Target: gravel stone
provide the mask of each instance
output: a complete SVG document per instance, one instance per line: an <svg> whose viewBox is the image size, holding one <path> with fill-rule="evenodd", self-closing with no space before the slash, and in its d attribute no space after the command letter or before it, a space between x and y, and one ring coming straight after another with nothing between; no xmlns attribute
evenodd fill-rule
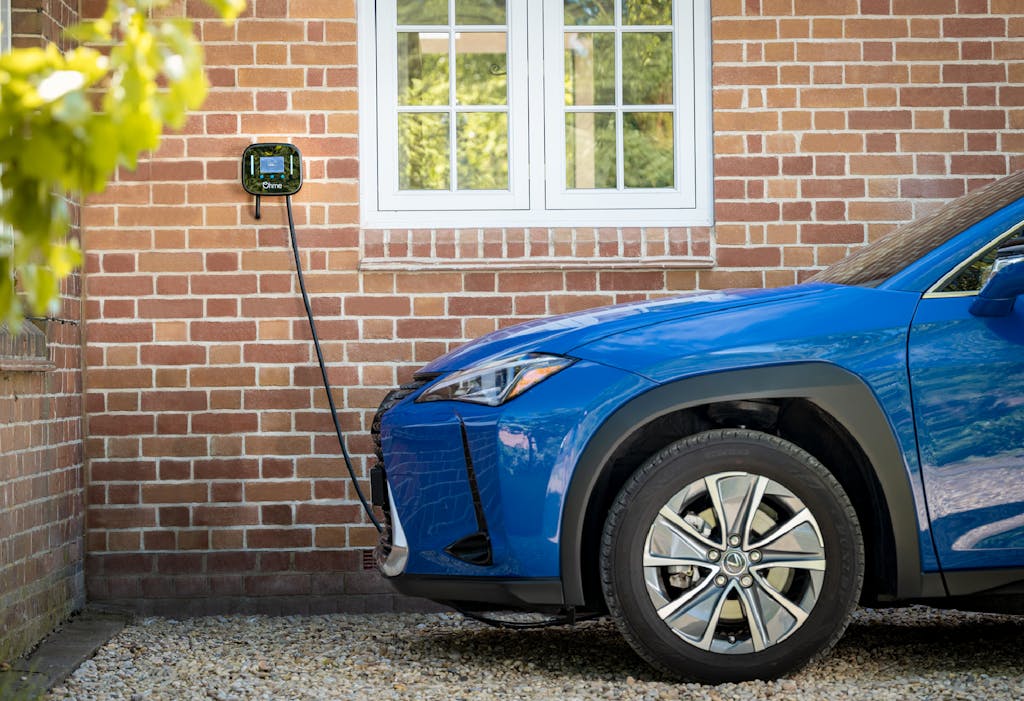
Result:
<svg viewBox="0 0 1024 701"><path fill-rule="evenodd" d="M774 681L707 686L676 682L662 678L634 654L609 620L591 621L574 626L520 631L491 628L454 614L333 615L280 617L228 616L187 619L144 618L128 626L49 694L48 699L156 701L187 699L239 700L385 699L556 699L563 701L614 699L653 701L768 699L880 699L959 700L1024 698L1024 618L912 608L859 611L833 653L792 677Z"/></svg>

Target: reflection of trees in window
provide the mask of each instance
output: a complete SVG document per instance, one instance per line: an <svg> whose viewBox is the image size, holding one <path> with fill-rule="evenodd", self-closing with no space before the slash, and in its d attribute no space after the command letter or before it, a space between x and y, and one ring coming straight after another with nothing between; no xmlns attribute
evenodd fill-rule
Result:
<svg viewBox="0 0 1024 701"><path fill-rule="evenodd" d="M399 106L445 108L445 109L403 111L399 116L399 185L401 190L450 190L454 187L459 190L507 190L509 185L507 96L508 92L506 37L505 32L457 32L454 38L455 60L455 91L451 91L449 57L451 34L447 26L443 32L399 32L398 54ZM490 3L473 16L475 20L493 19L499 10L503 19L504 3ZM452 178L451 121L455 118L455 143L456 183ZM471 111L472 106L485 107L480 111Z"/></svg>
<svg viewBox="0 0 1024 701"><path fill-rule="evenodd" d="M564 70L566 117L566 188L571 189L658 188L675 186L674 114L670 111L653 110L654 106L665 105L670 110L674 100L674 65L672 32L650 31L649 27L671 24L671 0L626 0L621 7L621 34L612 31L616 25L615 8L611 0L565 0L566 31L564 39ZM622 157L622 182L618 174L619 153ZM582 25L594 31L574 31L574 27ZM621 127L622 144L618 143L617 131Z"/></svg>

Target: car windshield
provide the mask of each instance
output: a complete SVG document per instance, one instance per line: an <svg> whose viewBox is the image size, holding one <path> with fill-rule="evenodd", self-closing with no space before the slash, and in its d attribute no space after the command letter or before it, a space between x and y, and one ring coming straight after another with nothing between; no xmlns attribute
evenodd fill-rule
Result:
<svg viewBox="0 0 1024 701"><path fill-rule="evenodd" d="M931 214L900 227L890 234L859 250L814 276L811 281L846 285L873 286L879 284L968 228L1024 196L1024 171L1020 171L950 202Z"/></svg>

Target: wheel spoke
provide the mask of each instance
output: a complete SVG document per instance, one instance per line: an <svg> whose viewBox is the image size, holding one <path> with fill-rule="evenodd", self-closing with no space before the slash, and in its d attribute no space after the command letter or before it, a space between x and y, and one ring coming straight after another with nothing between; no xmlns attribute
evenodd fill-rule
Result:
<svg viewBox="0 0 1024 701"><path fill-rule="evenodd" d="M691 548L694 553L704 553L713 548L718 549L722 546L705 537L698 532L677 513L666 505L659 512L659 516L667 521L675 535L685 542L687 546Z"/></svg>
<svg viewBox="0 0 1024 701"><path fill-rule="evenodd" d="M818 556L809 556L804 558L791 556L784 558L772 559L766 556L762 562L756 565L750 567L750 571L757 571L775 568L798 569L820 571L825 571L826 567L826 560Z"/></svg>
<svg viewBox="0 0 1024 701"><path fill-rule="evenodd" d="M787 598L773 587L765 580L760 577L755 577L755 586L760 592L769 597L790 614L795 620L795 624L792 628L798 627L804 623L809 615L809 611L806 611L798 605Z"/></svg>
<svg viewBox="0 0 1024 701"><path fill-rule="evenodd" d="M685 558L657 555L659 554L648 552L644 554L643 567L660 567L671 566L694 567L700 567L705 568L709 567L709 563L703 559Z"/></svg>
<svg viewBox="0 0 1024 701"><path fill-rule="evenodd" d="M750 549L768 550L777 549L781 541L795 532L802 526L807 525L817 541L817 549L821 551L821 539L814 517L807 508L803 508L783 524L771 531L765 538L749 545Z"/></svg>
<svg viewBox="0 0 1024 701"><path fill-rule="evenodd" d="M712 613L708 620L707 625L699 643L702 648L709 651L714 641L714 636L717 631L719 620L729 592L734 587L734 583L731 583L723 588L718 598L715 602L714 608Z"/></svg>
<svg viewBox="0 0 1024 701"><path fill-rule="evenodd" d="M749 543L750 531L765 491L769 483L768 479L762 476L758 476L747 499L744 511L744 517L741 526L742 543L745 549L749 547Z"/></svg>
<svg viewBox="0 0 1024 701"><path fill-rule="evenodd" d="M712 577L707 577L700 585L688 591L682 596L657 610L658 615L682 637L705 649L709 649L728 593L732 585L721 587L714 584Z"/></svg>
<svg viewBox="0 0 1024 701"><path fill-rule="evenodd" d="M751 643L755 652L763 650L773 642L767 630L764 611L753 587L742 587L738 589L742 602L742 608L747 621L751 638Z"/></svg>
<svg viewBox="0 0 1024 701"><path fill-rule="evenodd" d="M723 533L723 539L727 539L730 535L743 533L746 541L746 532L749 528L768 483L766 478L745 473L725 473L706 478L705 483L712 501L716 518Z"/></svg>

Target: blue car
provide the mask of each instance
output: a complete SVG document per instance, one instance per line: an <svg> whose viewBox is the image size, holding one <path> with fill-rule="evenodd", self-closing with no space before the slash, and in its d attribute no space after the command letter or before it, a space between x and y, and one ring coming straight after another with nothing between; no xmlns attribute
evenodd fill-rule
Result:
<svg viewBox="0 0 1024 701"><path fill-rule="evenodd" d="M1024 309L1014 304L1024 289L1024 172L974 192L872 244L800 285L781 289L703 292L543 319L492 333L432 362L384 400L373 426L379 461L370 480L386 524L377 553L379 569L398 591L475 611L516 609L567 616L608 613L640 655L666 674L712 683L784 676L829 650L844 632L854 606L918 602L963 609L1020 612L1024 587Z"/></svg>

